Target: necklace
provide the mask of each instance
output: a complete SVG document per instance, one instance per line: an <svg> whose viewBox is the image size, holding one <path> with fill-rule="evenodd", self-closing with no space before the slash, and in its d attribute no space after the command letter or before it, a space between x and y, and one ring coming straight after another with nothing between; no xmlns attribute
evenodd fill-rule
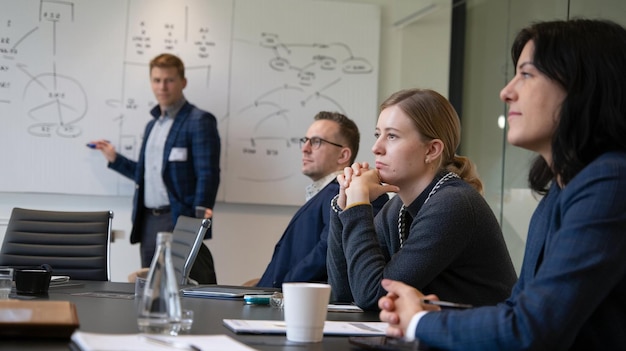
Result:
<svg viewBox="0 0 626 351"><path fill-rule="evenodd" d="M399 236L400 248L402 248L407 235L406 232L406 206L403 204L400 209L398 219L398 230ZM431 197L431 196L435 194L438 189L448 180L454 178L460 178L455 172L449 172L441 178L435 185L429 193L427 197L422 206L426 204Z"/></svg>

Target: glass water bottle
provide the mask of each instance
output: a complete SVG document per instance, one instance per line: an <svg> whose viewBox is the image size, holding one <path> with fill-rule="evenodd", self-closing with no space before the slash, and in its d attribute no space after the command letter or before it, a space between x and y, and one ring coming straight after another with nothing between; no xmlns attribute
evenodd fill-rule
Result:
<svg viewBox="0 0 626 351"><path fill-rule="evenodd" d="M171 249L173 234L165 232L159 232L157 235L157 248L150 266L144 291L138 306L138 325L140 332L144 333L177 335L180 330L181 312L181 305L176 277L171 255Z"/></svg>

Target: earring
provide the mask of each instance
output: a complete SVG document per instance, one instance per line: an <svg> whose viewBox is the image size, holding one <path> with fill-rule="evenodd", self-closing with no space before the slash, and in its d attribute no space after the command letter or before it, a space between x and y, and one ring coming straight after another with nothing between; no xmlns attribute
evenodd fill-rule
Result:
<svg viewBox="0 0 626 351"><path fill-rule="evenodd" d="M426 164L430 163L430 161L428 157L427 158L426 156L425 161Z"/></svg>

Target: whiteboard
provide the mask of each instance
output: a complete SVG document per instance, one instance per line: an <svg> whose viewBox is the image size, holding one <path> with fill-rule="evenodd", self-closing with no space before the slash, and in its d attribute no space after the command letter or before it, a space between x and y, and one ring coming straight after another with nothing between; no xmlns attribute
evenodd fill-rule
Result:
<svg viewBox="0 0 626 351"><path fill-rule="evenodd" d="M317 1L285 0L82 0L68 1L24 0L0 0L0 121L0 163L4 165L0 178L0 192L30 192L99 195L130 195L135 188L131 181L108 169L101 153L84 147L88 141L102 138L110 140L119 152L132 159L137 158L149 112L156 102L149 86L148 64L150 59L163 52L175 53L185 61L188 84L184 94L190 102L216 115L222 141L220 201L244 203L299 204L303 203L303 187L311 181L300 173L300 152L297 139L303 135L319 110L341 111L357 121L362 132L361 155L369 156L376 111L380 21L380 10L377 6Z"/></svg>

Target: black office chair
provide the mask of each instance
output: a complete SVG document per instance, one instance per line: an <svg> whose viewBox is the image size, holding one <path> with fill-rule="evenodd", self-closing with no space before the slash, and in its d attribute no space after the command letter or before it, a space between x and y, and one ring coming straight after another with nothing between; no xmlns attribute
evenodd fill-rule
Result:
<svg viewBox="0 0 626 351"><path fill-rule="evenodd" d="M213 259L209 249L203 243L203 239L211 224L211 219L199 219L180 215L173 231L173 240L171 250L173 264L175 271L177 283L180 285L199 284L216 284L216 277ZM134 282L139 277L144 278L148 275L149 268L145 267L131 273L128 277L128 282Z"/></svg>
<svg viewBox="0 0 626 351"><path fill-rule="evenodd" d="M52 275L66 275L75 280L89 280L106 281L110 280L110 240L113 211L81 212L45 211L19 208L14 208L11 214L2 246L0 250L0 266L7 266L17 268L38 266L45 264L52 266Z"/></svg>
<svg viewBox="0 0 626 351"><path fill-rule="evenodd" d="M185 285L189 284L189 280L192 269L200 251L204 247L208 252L208 248L203 243L203 239L211 224L211 219L202 219L189 217L180 215L178 218L173 232L172 253L172 258L178 281L180 285ZM211 266L208 270L212 270L214 275L213 261L211 256Z"/></svg>

